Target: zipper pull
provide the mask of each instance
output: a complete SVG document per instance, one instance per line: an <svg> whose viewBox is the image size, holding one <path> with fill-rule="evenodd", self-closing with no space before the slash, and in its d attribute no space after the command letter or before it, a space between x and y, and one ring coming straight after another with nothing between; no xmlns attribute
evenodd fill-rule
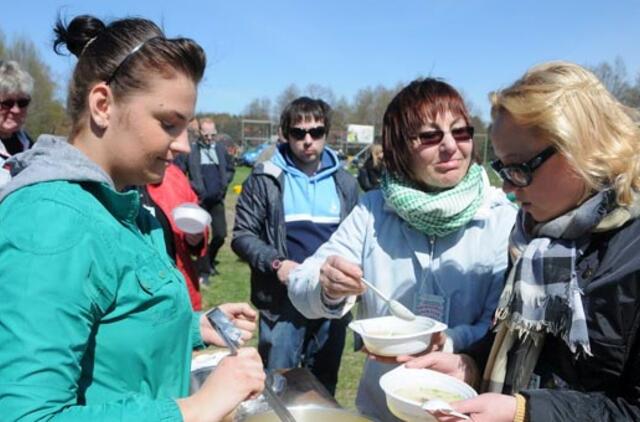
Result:
<svg viewBox="0 0 640 422"><path fill-rule="evenodd" d="M433 261L433 257L435 246L435 238L431 238L429 239L430 247L430 265L432 265Z"/></svg>

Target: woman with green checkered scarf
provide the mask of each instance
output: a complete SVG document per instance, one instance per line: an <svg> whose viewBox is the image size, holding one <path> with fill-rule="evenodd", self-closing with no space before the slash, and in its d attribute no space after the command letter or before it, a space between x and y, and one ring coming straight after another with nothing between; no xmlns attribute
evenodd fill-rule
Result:
<svg viewBox="0 0 640 422"><path fill-rule="evenodd" d="M309 318L342 316L349 311L359 295L358 318L382 317L389 314L387 304L362 285L362 276L388 296L401 302L415 313L445 322L450 328L431 345L431 349L462 350L486 334L503 286L503 275L507 265L507 240L517 212L502 192L489 186L484 169L473 160L473 129L469 114L459 93L450 85L435 78L415 80L399 92L389 105L384 116L382 135L385 171L380 188L366 193L359 204L329 240L291 274L288 286L289 296L298 309ZM367 360L356 403L360 411L379 420L395 420L387 408L377 379L392 366L378 357Z"/></svg>

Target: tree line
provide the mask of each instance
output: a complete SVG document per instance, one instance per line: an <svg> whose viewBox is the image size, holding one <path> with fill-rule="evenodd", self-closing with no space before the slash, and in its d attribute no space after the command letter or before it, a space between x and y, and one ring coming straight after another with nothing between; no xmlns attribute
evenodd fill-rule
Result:
<svg viewBox="0 0 640 422"><path fill-rule="evenodd" d="M294 84L288 86L278 95L273 99L266 97L255 98L246 105L241 115L219 114L206 114L218 121L218 127L236 139L241 138L241 118L250 119L277 121L282 110L290 101L302 95L323 99L333 107L333 129L334 137L343 138L348 124L362 124L375 126L375 134L380 133L383 114L390 101L405 84L400 82L392 87L378 86L361 88L350 101L344 96L338 97L331 88L315 84L311 84L302 89ZM625 105L636 109L640 114L640 69L636 75L635 80L631 81L628 75L626 66L622 58L618 57L612 63L605 61L587 67L595 73L614 96ZM483 120L472 103L466 98L467 106L471 112L472 123L476 128L476 133L487 133L487 123Z"/></svg>
<svg viewBox="0 0 640 422"><path fill-rule="evenodd" d="M219 131L227 133L234 139L242 139L242 119L253 119L277 122L282 109L292 100L302 95L323 99L333 107L333 138L340 138L344 136L348 124L362 124L375 126L375 133L379 135L384 111L392 98L405 84L399 81L395 86L389 87L381 85L365 87L358 90L352 99L336 95L330 87L314 84L301 88L294 84L287 86L275 98L263 97L253 99L244 108L242 114L220 113L199 113L199 117L210 117L214 119ZM32 41L24 37L18 37L9 42L0 30L0 60L16 60L34 77L34 91L26 126L27 130L34 138L43 133L68 134L69 124L63 103L55 94L61 91L49 67L41 58L37 49ZM635 80L630 80L625 63L620 56L611 63L604 61L588 67L599 77L614 96L627 106L640 110L640 70L636 73ZM472 121L477 133L486 133L487 125L476 111L474 105L467 101L472 117Z"/></svg>

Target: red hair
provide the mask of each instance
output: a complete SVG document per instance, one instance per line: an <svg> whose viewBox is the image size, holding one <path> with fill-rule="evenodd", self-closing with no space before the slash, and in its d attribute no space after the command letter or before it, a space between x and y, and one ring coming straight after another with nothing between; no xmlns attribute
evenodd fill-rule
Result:
<svg viewBox="0 0 640 422"><path fill-rule="evenodd" d="M469 115L463 99L457 90L450 85L440 80L434 78L416 79L399 92L392 100L386 110L383 118L382 141L385 167L391 172L407 180L417 180L411 169L410 162L412 153L410 147L411 141L417 137L421 127L427 123L436 120L437 116L449 112L454 116L463 118L468 126L470 120Z"/></svg>

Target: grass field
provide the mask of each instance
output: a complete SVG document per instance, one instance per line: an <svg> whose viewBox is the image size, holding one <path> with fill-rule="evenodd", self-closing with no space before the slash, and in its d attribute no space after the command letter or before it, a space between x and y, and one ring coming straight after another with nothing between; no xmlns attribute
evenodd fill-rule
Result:
<svg viewBox="0 0 640 422"><path fill-rule="evenodd" d="M233 192L233 186L242 183L251 171L249 167L238 167L233 181L230 185L226 200L227 221L229 229L229 235L218 256L219 263L217 267L220 274L212 278L209 286L203 290L203 306L207 307L226 302L232 302L249 301L249 279L250 271L247 264L239 260L231 250L229 245L232 226L233 226L235 205L238 195ZM355 409L355 398L357 387L365 357L362 353L353 352L353 336L349 331L347 341L343 355L336 394L336 399L344 408ZM254 339L251 345L255 346L258 343Z"/></svg>

